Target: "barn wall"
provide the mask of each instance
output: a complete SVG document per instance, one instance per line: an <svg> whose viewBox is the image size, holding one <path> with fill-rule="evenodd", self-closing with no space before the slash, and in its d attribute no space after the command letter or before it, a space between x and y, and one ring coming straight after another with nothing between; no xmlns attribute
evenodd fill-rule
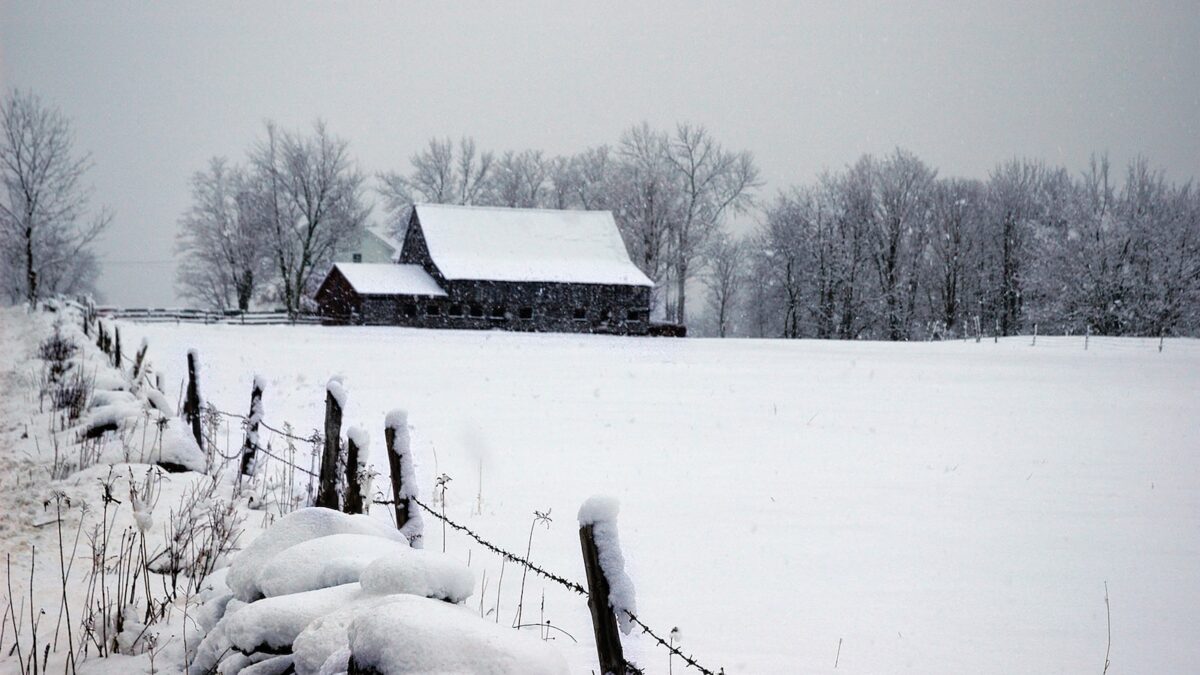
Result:
<svg viewBox="0 0 1200 675"><path fill-rule="evenodd" d="M332 268L329 274L316 293L315 298L321 315L335 321L344 322L355 322L361 311L360 298L346 279L336 268Z"/></svg>
<svg viewBox="0 0 1200 675"><path fill-rule="evenodd" d="M584 332L602 332L620 334L645 334L649 326L649 287L585 284L493 282L489 281L451 281L446 284L448 296L439 298L398 298L394 304L397 322L403 325L441 328L498 329L522 331ZM576 310L583 312L581 318L576 317ZM523 310L531 314L525 318Z"/></svg>

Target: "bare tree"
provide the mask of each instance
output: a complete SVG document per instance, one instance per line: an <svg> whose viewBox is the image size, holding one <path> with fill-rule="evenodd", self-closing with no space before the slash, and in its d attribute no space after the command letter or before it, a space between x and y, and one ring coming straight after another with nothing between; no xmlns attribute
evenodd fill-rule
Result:
<svg viewBox="0 0 1200 675"><path fill-rule="evenodd" d="M508 207L533 208L545 206L551 193L550 184L552 166L541 151L527 150L519 153L508 151L495 163L491 184L492 190L488 198L489 204Z"/></svg>
<svg viewBox="0 0 1200 675"><path fill-rule="evenodd" d="M267 124L267 138L256 147L251 157L259 192L256 205L261 222L268 232L272 256L278 277L279 294L289 313L295 314L303 309L315 284L341 246L352 236L360 232L370 209L364 202L362 192L363 177L350 160L347 141L330 134L323 123L318 121L311 136L276 130L273 124Z"/></svg>
<svg viewBox="0 0 1200 675"><path fill-rule="evenodd" d="M892 340L908 339L916 303L919 277L918 268L927 239L931 190L936 173L913 154L898 149L894 154L875 165L876 191L876 211L872 230L873 254L886 323L886 337Z"/></svg>
<svg viewBox="0 0 1200 675"><path fill-rule="evenodd" d="M644 124L628 129L622 136L618 150L620 162L611 175L610 190L607 207L612 210L634 263L656 283L652 300L656 308L663 310L668 318L673 318L673 308L668 305L669 298L664 292L663 284L669 261L670 232L674 222L679 219L684 199L667 157L667 137ZM593 155L592 160L597 162L601 159Z"/></svg>
<svg viewBox="0 0 1200 675"><path fill-rule="evenodd" d="M730 331L736 303L739 299L745 274L745 247L741 241L724 232L717 232L711 239L705 251L706 273L703 280L709 291L708 299L709 309L715 322L718 336L724 339Z"/></svg>
<svg viewBox="0 0 1200 675"><path fill-rule="evenodd" d="M234 307L245 312L266 281L271 265L269 230L263 226L261 194L243 169L229 166L224 158L213 158L205 171L196 172L192 179L192 205L182 217L177 238L177 253L180 257L176 283L182 295L216 309Z"/></svg>
<svg viewBox="0 0 1200 675"><path fill-rule="evenodd" d="M930 242L930 264L928 288L932 317L951 334L958 333L966 313L975 309L968 305L969 292L979 290L969 280L977 275L978 255L980 233L979 220L982 212L984 191L981 182L965 179L945 179L937 182L933 188Z"/></svg>
<svg viewBox="0 0 1200 675"><path fill-rule="evenodd" d="M390 229L398 239L402 241L411 213L412 205L417 202L466 205L489 203L489 194L495 162L493 153L489 151L478 152L474 139L465 136L459 141L457 152L451 139L431 139L425 149L409 158L413 169L408 175L394 171L377 174L377 191L383 199L385 212L389 214Z"/></svg>
<svg viewBox="0 0 1200 675"><path fill-rule="evenodd" d="M702 126L680 124L666 146L666 159L675 171L683 201L682 216L672 223L670 242L672 249L671 263L675 292L674 320L679 323L686 322L686 288L693 266L713 232L718 228L727 212L742 210L750 205L753 190L761 185L752 155L748 152L733 153L724 150Z"/></svg>
<svg viewBox="0 0 1200 675"><path fill-rule="evenodd" d="M82 184L82 178L91 165L88 155L72 157L72 136L69 122L59 110L45 104L32 92L12 91L4 100L0 115L0 179L3 185L0 197L0 264L9 294L13 301L24 300L34 306L40 298L56 293L73 293L91 290L98 272L98 266L89 246L111 221L111 213L104 209L89 219L86 212L92 191Z"/></svg>

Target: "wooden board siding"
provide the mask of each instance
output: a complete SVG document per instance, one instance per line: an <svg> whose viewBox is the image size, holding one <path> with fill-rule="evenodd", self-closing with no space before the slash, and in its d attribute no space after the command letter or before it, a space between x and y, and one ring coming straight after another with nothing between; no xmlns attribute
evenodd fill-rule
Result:
<svg viewBox="0 0 1200 675"><path fill-rule="evenodd" d="M320 314L329 319L340 322L355 322L361 311L361 299L346 278L335 266L318 289L314 297L318 305Z"/></svg>

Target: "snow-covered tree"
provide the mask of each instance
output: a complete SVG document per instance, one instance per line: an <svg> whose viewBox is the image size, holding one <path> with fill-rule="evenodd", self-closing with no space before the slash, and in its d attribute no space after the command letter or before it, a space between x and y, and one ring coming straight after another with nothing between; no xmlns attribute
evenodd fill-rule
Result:
<svg viewBox="0 0 1200 675"><path fill-rule="evenodd" d="M90 245L112 220L111 213L105 209L90 215L88 207L92 191L82 182L91 164L89 155L74 156L70 123L60 110L45 103L33 92L11 91L0 105L0 270L0 279L12 302L25 301L33 305L41 298L58 293L79 293L93 290L99 269Z"/></svg>
<svg viewBox="0 0 1200 675"><path fill-rule="evenodd" d="M742 241L724 232L718 232L711 239L705 251L706 270L703 279L708 291L708 308L715 325L717 336L724 338L732 331L736 305L739 301L746 272L745 267L745 247Z"/></svg>
<svg viewBox="0 0 1200 675"><path fill-rule="evenodd" d="M192 205L182 217L177 238L177 252L180 258L177 275L177 284L180 294L213 309L235 308L245 311L271 279L271 249L268 229L264 225L261 187L241 167L229 166L225 158L212 158L206 170L198 172L192 177Z"/></svg>
<svg viewBox="0 0 1200 675"><path fill-rule="evenodd" d="M727 213L744 211L751 205L753 193L761 184L753 157L748 151L736 152L726 151L703 126L680 124L665 145L666 161L672 168L682 202L680 215L671 221L669 239L671 249L670 262L675 289L673 320L681 324L686 323L686 296L687 284L710 238L720 227Z"/></svg>
<svg viewBox="0 0 1200 675"><path fill-rule="evenodd" d="M276 130L273 124L267 124L267 137L251 152L251 165L257 187L256 212L268 236L279 296L290 314L299 312L328 268L340 247L360 233L370 210L363 197L363 177L350 159L348 142L329 133L323 122L317 121L311 135Z"/></svg>

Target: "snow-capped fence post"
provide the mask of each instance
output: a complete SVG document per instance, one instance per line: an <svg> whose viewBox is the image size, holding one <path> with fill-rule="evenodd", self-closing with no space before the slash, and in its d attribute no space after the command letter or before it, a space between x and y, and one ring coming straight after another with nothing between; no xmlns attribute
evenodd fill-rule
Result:
<svg viewBox="0 0 1200 675"><path fill-rule="evenodd" d="M202 435L200 401L198 374L199 367L198 360L198 352L194 349L189 349L187 353L187 364L188 380L183 410L185 419L191 427L192 434L198 447L203 450L204 446Z"/></svg>
<svg viewBox="0 0 1200 675"><path fill-rule="evenodd" d="M1085 351L1088 350L1088 345L1090 338L1090 334L1091 330L1090 323L1086 326L1084 346Z"/></svg>
<svg viewBox="0 0 1200 675"><path fill-rule="evenodd" d="M385 440L390 471L396 523L396 527L408 537L410 544L415 548L421 548L423 521L412 499L417 496L417 486L413 467L406 411L397 409L389 412L385 420Z"/></svg>
<svg viewBox="0 0 1200 675"><path fill-rule="evenodd" d="M366 477L366 470L365 459L369 438L364 430L359 427L351 427L347 432L347 446L345 468L346 487L344 496L343 511L348 514L360 514L365 512L365 503L364 495L366 491L363 481Z"/></svg>
<svg viewBox="0 0 1200 675"><path fill-rule="evenodd" d="M624 571L624 560L621 554L616 530L617 502L611 498L591 497L581 507L579 513L581 547L588 588L588 605L592 618L595 641L601 674L626 675L630 670L624 656L619 633L618 622L627 634L632 624L624 612L634 612L634 603L632 582Z"/></svg>
<svg viewBox="0 0 1200 675"><path fill-rule="evenodd" d="M337 478L338 460L341 453L340 438L345 401L345 390L339 380L331 379L326 386L326 408L324 430L324 447L319 474L318 491L315 506L339 510L340 506L337 490L338 476Z"/></svg>
<svg viewBox="0 0 1200 675"><path fill-rule="evenodd" d="M253 475L258 444L258 433L263 414L262 399L264 384L262 378L255 376L253 381L249 415L248 414L246 432L242 452L240 471L240 476L248 477Z"/></svg>

